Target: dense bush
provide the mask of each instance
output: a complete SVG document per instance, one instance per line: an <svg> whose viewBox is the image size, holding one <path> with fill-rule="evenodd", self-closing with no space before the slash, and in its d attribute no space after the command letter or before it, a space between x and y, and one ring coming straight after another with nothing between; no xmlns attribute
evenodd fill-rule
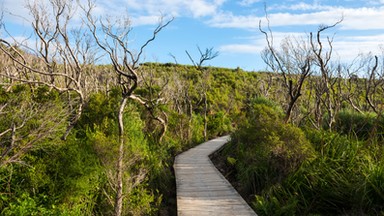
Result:
<svg viewBox="0 0 384 216"><path fill-rule="evenodd" d="M372 113L359 113L355 111L351 110L342 110L336 114L335 123L334 129L341 134L355 136L360 139L366 139L374 132L373 130L376 125L376 120L377 116Z"/></svg>
<svg viewBox="0 0 384 216"><path fill-rule="evenodd" d="M326 215L335 214L362 215L366 214L375 215L383 213L384 170L382 153L384 147L376 141L366 141L375 126L380 125L374 116L367 114L361 114L345 111L338 114L335 126L336 130L347 135L326 131L319 131L308 128L304 132L300 129L289 124L282 123L283 112L276 104L264 98L256 98L250 101L246 114L247 117L232 136L232 142L222 150L228 163L235 171L240 192L248 198L259 215L310 215L315 214Z"/></svg>
<svg viewBox="0 0 384 216"><path fill-rule="evenodd" d="M303 161L313 157L313 151L312 147L305 137L303 132L299 128L283 123L281 119L281 112L275 110L275 107L264 99L258 99L253 103L252 108L248 114L248 121L244 122L232 136L231 144L227 147L231 157L236 160L236 169L240 183L244 187L243 190L250 194L254 194L258 193L262 190L280 182L288 175L296 171Z"/></svg>
<svg viewBox="0 0 384 216"><path fill-rule="evenodd" d="M312 160L306 160L297 171L288 176L281 183L265 189L256 198L254 205L259 215L302 215L319 214L323 215L336 214L359 215L372 214L376 215L383 212L383 208L382 204L384 200L382 194L384 187L382 181L384 177L383 172L383 159L375 157L366 147L363 142L349 139L345 136L341 136L335 133L316 131L309 131L308 136L315 148L318 156Z"/></svg>

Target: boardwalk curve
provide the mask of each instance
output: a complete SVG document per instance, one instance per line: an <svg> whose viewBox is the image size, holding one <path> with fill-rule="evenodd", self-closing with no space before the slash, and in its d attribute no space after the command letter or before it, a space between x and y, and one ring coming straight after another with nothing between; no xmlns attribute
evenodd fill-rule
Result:
<svg viewBox="0 0 384 216"><path fill-rule="evenodd" d="M175 160L174 167L176 177L177 197L177 211L179 216L189 216L218 215L222 216L231 215L257 215L248 205L226 179L216 168L211 161L208 156L212 153L216 151L226 143L228 142L230 136L224 136L201 144L177 156Z"/></svg>

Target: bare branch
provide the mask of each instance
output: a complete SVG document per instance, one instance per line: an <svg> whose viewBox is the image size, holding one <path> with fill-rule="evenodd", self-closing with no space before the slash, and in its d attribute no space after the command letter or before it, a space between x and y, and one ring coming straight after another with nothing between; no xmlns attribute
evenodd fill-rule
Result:
<svg viewBox="0 0 384 216"><path fill-rule="evenodd" d="M372 109L375 113L379 114L379 113L371 98L374 95L377 88L380 83L380 79L378 82L375 77L377 71L378 65L378 57L376 56L374 56L374 61L375 59L374 65L370 71L369 74L369 78L370 79L366 80L366 91L365 98L368 104Z"/></svg>
<svg viewBox="0 0 384 216"><path fill-rule="evenodd" d="M157 34L170 24L174 19L174 17L173 17L169 20L167 22L163 23L163 17L161 17L158 25L154 31L152 37L145 42L141 47L139 52L136 58L136 61L133 61L133 64L134 66L137 65L137 64L140 59L141 55L142 55L144 50L148 45L150 43L156 39Z"/></svg>
<svg viewBox="0 0 384 216"><path fill-rule="evenodd" d="M199 70L203 69L202 68L202 67L206 61L209 61L215 58L219 55L219 53L218 51L214 51L213 47L209 48L206 48L204 53L198 45L197 48L199 52L200 55L199 60L198 62L194 61L192 57L189 53L188 51L185 51L191 61L195 67Z"/></svg>

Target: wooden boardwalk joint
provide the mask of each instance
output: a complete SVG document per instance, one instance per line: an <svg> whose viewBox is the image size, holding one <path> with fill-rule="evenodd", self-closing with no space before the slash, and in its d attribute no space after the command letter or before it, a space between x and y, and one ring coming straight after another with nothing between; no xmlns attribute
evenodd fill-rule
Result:
<svg viewBox="0 0 384 216"><path fill-rule="evenodd" d="M212 153L216 151L226 143L228 142L230 136L224 136L201 144L177 156L175 160L174 167L176 177L177 197L177 211L179 216L189 216L218 215L222 216L227 215L248 215L257 215L242 198L238 193L219 171L216 168L211 161L208 156Z"/></svg>

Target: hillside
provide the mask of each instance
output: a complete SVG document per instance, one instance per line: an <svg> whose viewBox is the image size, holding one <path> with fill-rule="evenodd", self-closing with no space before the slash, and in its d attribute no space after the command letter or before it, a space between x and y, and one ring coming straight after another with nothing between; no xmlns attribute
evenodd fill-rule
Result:
<svg viewBox="0 0 384 216"><path fill-rule="evenodd" d="M194 66L172 64L144 63L138 70L141 79L135 94L146 102L130 99L124 112L125 134L124 195L124 211L128 214L171 214L175 205L172 166L173 159L178 153L210 138L234 132L235 141L229 147L228 161L237 174L241 185L255 185L239 189L247 194L259 194L255 206L256 210L275 208L289 205L291 209L305 201L291 201L296 204L263 200L272 185L261 183L273 178L287 190L285 181L291 181L289 174L317 169L313 162L306 162L305 158L282 161L285 157L278 154L286 141L295 145L303 141L292 141L292 134L305 132L307 138L312 144L307 149L314 149L310 161L324 160L324 147L333 145L335 135L350 144L327 150L328 154L338 150L338 158L330 158L332 170L339 170L345 154L361 155L355 164L349 160L351 169L369 164L375 166L372 171L356 174L356 183L364 184L368 203L368 207L362 203L357 207L359 211L381 211L373 204L383 200L380 196L382 185L376 185L383 176L379 171L382 163L378 152L382 152L382 117L372 112L364 97L366 90L358 88L365 80L335 78L337 89L333 92L332 99L339 107L333 106L334 116L333 127L329 129L327 108L323 102L317 104L315 93L319 77L313 75L303 86L302 95L293 108L291 121L278 130L279 121L283 121L289 100L281 74L250 72L222 68L204 67L199 69ZM110 214L113 210L112 199L116 185L113 184L116 174L115 166L118 149L118 109L121 98L121 90L113 78L113 66L90 66L86 69L93 72L87 78L95 81L88 84L81 116L65 140L60 139L66 130L68 122L78 106L79 96L75 94L45 85L29 85L16 79L3 78L1 92L1 137L2 149L1 168L2 214L18 214L24 212L40 214L76 214L83 211L92 214ZM269 144L277 135L279 149L272 149L272 159L258 159L258 149L237 151L232 149L254 148L240 146L255 143ZM256 186L249 177L260 174L259 160L277 165L277 169L285 168L273 177L260 175ZM258 107L259 103L274 107L273 111ZM351 194L343 189L343 185L335 185L333 189L340 187L340 194ZM289 146L289 159L297 153ZM291 131L283 131L295 125L302 127ZM312 107L320 106L321 116ZM325 176L324 183L334 178ZM371 96L378 98L380 91ZM263 134L264 129L273 134ZM356 153L349 153L351 147ZM284 193L297 193L292 190ZM353 175L349 171L344 175ZM248 174L243 175L243 168ZM267 140L259 140L266 136ZM248 156L242 156L246 151Z"/></svg>

